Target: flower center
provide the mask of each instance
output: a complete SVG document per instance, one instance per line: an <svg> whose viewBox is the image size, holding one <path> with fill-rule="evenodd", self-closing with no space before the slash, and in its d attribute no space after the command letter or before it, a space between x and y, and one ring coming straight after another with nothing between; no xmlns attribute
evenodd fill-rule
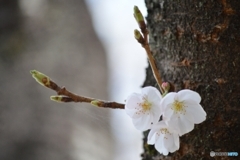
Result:
<svg viewBox="0 0 240 160"><path fill-rule="evenodd" d="M161 134L170 134L170 133L167 128L161 128L160 131Z"/></svg>
<svg viewBox="0 0 240 160"><path fill-rule="evenodd" d="M181 102L177 100L176 99L173 103L172 108L174 111L174 112L179 113L185 113L186 112L184 102L183 101Z"/></svg>
<svg viewBox="0 0 240 160"><path fill-rule="evenodd" d="M162 133L165 139L168 139L167 136L168 138L167 134L170 134L171 136L171 134L167 128L162 128L157 132L157 136L160 136Z"/></svg>
<svg viewBox="0 0 240 160"><path fill-rule="evenodd" d="M142 100L143 98L143 102L138 105L142 105L141 106L143 110L144 111L149 111L150 110L152 105L148 100L146 96L143 96Z"/></svg>

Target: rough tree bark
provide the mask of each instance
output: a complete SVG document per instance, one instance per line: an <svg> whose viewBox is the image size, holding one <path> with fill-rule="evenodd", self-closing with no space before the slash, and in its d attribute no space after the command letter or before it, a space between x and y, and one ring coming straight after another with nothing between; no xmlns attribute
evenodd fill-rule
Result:
<svg viewBox="0 0 240 160"><path fill-rule="evenodd" d="M201 103L204 109L207 113L207 119L202 124L196 125L194 130L180 138L180 149L174 153L170 154L166 157L159 154L153 147L146 144L146 139L147 133L144 133L144 152L141 158L145 160L172 159L214 159L210 157L210 151L221 152L240 151L240 136L239 138L240 122L239 110L240 102L240 80L239 76L240 68L240 35L239 31L240 27L240 2L237 0L216 0L212 1L206 0L146 0L146 4L148 11L147 21L150 34L150 40L151 48L157 62L158 68L163 80L171 82L175 86L173 90L178 91L185 88L191 89L196 91L201 95L202 99ZM147 77L144 86L150 85L157 86L149 66L147 72ZM214 157L217 159L228 159L231 157Z"/></svg>

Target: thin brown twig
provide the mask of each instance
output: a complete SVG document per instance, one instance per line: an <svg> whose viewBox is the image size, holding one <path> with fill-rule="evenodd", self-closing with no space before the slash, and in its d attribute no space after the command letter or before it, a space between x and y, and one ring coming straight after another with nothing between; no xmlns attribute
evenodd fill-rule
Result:
<svg viewBox="0 0 240 160"><path fill-rule="evenodd" d="M116 108L120 109L124 109L124 104L119 103L115 102L109 102L102 100L97 99L88 97L80 96L69 91L64 87L60 88L60 86L57 91L55 91L59 94L57 95L64 95L73 99L74 102L81 102L90 103L94 101L96 102L95 105L99 107L107 108L118 109Z"/></svg>
<svg viewBox="0 0 240 160"><path fill-rule="evenodd" d="M147 54L149 61L151 67L153 72L154 77L156 80L158 85L161 92L162 93L164 93L164 91L161 85L162 85L162 82L160 74L156 66L155 60L152 54L148 43L147 43L143 45L143 47L145 50Z"/></svg>
<svg viewBox="0 0 240 160"><path fill-rule="evenodd" d="M122 109L126 108L124 107L125 105L120 103L114 102L110 102L93 98L88 97L80 96L69 91L64 87L59 87L59 85L52 80L47 76L35 70L30 72L32 73L34 78L42 85L53 90L57 92L58 95L64 95L64 97L58 98L58 96L52 96L56 98L54 100L61 102L80 102L91 103L91 104L99 107L117 109Z"/></svg>
<svg viewBox="0 0 240 160"><path fill-rule="evenodd" d="M153 72L154 77L156 80L160 90L162 94L164 93L164 89L162 87L162 82L160 74L156 66L156 64L153 56L150 49L148 41L148 37L149 31L148 33L147 27L142 14L138 7L136 6L134 6L134 16L136 20L141 31L141 34L138 30L134 30L134 34L135 38L142 46L145 50L147 54L149 62Z"/></svg>
<svg viewBox="0 0 240 160"><path fill-rule="evenodd" d="M157 69L155 61L150 49L148 41L148 35L149 33L145 21L141 12L137 6L134 6L133 10L134 12L134 14L133 14L136 20L141 31L141 34L136 28L134 31L134 36L136 40L140 43L147 53L148 58L151 68L153 72L154 77L156 80L160 90L162 94L164 93L164 89L162 87L162 82L160 74Z"/></svg>
<svg viewBox="0 0 240 160"><path fill-rule="evenodd" d="M151 51L149 46L148 39L148 32L147 28L141 28L141 31L143 35L144 41L142 44L142 46L145 50L147 54L149 62L153 72L154 77L156 80L158 85L161 92L162 93L164 93L164 91L162 87L162 83L161 76L156 66L156 63Z"/></svg>

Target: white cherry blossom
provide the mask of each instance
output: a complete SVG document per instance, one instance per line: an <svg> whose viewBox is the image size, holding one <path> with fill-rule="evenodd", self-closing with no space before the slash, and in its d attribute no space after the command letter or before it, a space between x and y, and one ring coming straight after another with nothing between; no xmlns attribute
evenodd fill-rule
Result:
<svg viewBox="0 0 240 160"><path fill-rule="evenodd" d="M196 92L189 90L185 89L178 92L177 93L173 92L169 93L162 99L161 104L161 110L163 114L163 120L165 120L167 125L170 126L176 130L179 134L181 136L193 130L194 126L194 124L198 124L202 122L206 119L206 112L205 112L200 104L201 99L200 95Z"/></svg>
<svg viewBox="0 0 240 160"><path fill-rule="evenodd" d="M166 156L170 152L172 153L179 149L180 144L179 139L179 135L167 125L166 125L165 121L161 121L154 125L153 125L148 135L148 139L147 143L150 144L154 145L156 150L160 153Z"/></svg>
<svg viewBox="0 0 240 160"><path fill-rule="evenodd" d="M148 87L142 88L141 94L135 93L132 94L127 98L125 106L125 110L128 115L132 118L132 121L136 129L143 131L150 129L153 124L158 122L160 118L161 114L160 109L160 105L162 98L161 94L160 93L156 88L150 86Z"/></svg>

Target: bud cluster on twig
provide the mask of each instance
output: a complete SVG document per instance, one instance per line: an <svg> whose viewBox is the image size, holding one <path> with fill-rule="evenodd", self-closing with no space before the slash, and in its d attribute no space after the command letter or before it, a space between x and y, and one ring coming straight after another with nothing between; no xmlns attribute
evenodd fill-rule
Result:
<svg viewBox="0 0 240 160"><path fill-rule="evenodd" d="M139 30L135 29L134 32L135 39L140 43L145 50L147 54L148 59L153 72L154 77L156 80L158 85L161 92L162 93L164 93L164 89L162 87L162 82L160 74L156 66L156 63L149 46L148 39L148 32L145 21L144 20L143 16L141 12L136 5L135 7L134 5L134 16L138 24L141 31L141 34Z"/></svg>

